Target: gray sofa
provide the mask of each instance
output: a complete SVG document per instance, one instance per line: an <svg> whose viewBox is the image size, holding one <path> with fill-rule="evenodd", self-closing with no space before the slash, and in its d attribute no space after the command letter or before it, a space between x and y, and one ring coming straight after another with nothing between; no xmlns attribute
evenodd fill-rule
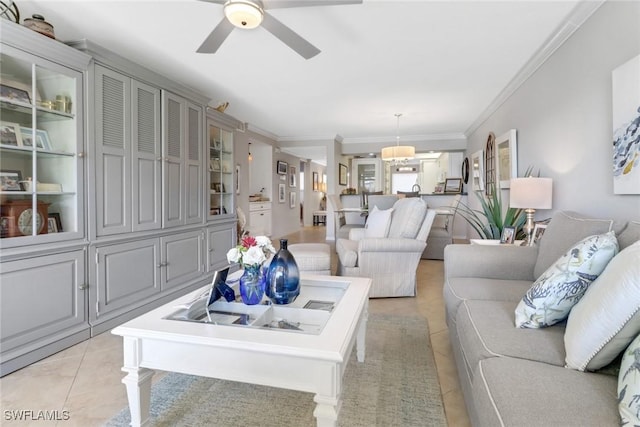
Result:
<svg viewBox="0 0 640 427"><path fill-rule="evenodd" d="M572 212L557 212L552 218L538 247L466 245L448 245L445 250L445 281L443 289L451 344L465 401L472 425L484 426L620 426L617 397L618 379L614 361L608 368L595 372L583 372L565 368L565 353L564 334L566 321L544 329L519 329L514 326L514 312L517 305L536 278L578 241L588 236L615 230L621 250L640 239L640 223L634 222L632 226L607 220L586 219Z"/></svg>

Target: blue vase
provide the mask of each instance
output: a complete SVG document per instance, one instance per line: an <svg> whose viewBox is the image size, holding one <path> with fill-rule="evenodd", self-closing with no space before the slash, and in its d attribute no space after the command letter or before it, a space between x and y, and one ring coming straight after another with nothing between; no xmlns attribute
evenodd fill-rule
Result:
<svg viewBox="0 0 640 427"><path fill-rule="evenodd" d="M280 249L273 258L269 267L266 282L266 296L275 304L290 304L296 299L300 292L300 288L299 269L293 256L287 249L287 239L280 239Z"/></svg>
<svg viewBox="0 0 640 427"><path fill-rule="evenodd" d="M241 297L244 304L251 305L259 304L264 296L265 288L265 280L261 266L245 266L243 275L240 278L239 288Z"/></svg>

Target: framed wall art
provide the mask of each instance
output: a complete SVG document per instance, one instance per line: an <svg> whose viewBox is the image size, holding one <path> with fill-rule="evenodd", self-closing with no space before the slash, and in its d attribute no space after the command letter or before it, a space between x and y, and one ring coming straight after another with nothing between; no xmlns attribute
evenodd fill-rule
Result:
<svg viewBox="0 0 640 427"><path fill-rule="evenodd" d="M339 185L347 185L348 176L348 170L346 165L339 163Z"/></svg>
<svg viewBox="0 0 640 427"><path fill-rule="evenodd" d="M485 169L485 192L487 196L491 196L496 185L495 155L495 134L491 131L488 136L487 141L485 147L485 159L484 163Z"/></svg>
<svg viewBox="0 0 640 427"><path fill-rule="evenodd" d="M296 180L297 182L296 173L296 169L294 166L290 166L292 167L289 167L289 187L294 188L296 187Z"/></svg>
<svg viewBox="0 0 640 427"><path fill-rule="evenodd" d="M291 191L289 195L290 203L290 208L295 208L296 204L296 193L295 191Z"/></svg>
<svg viewBox="0 0 640 427"><path fill-rule="evenodd" d="M640 54L612 71L612 94L613 140L613 194L640 194L640 140L638 133L640 125Z"/></svg>
<svg viewBox="0 0 640 427"><path fill-rule="evenodd" d="M517 133L515 129L512 129L507 132L495 138L495 159L496 181L500 185L500 189L505 189L510 188L510 179L517 177Z"/></svg>
<svg viewBox="0 0 640 427"><path fill-rule="evenodd" d="M500 242L502 244L512 244L514 243L515 233L515 228L513 227L504 227L502 231Z"/></svg>
<svg viewBox="0 0 640 427"><path fill-rule="evenodd" d="M288 170L288 165L286 162L278 160L277 163L277 174L284 175L286 175Z"/></svg>
<svg viewBox="0 0 640 427"><path fill-rule="evenodd" d="M313 191L319 191L319 176L317 172L312 172L312 187Z"/></svg>
<svg viewBox="0 0 640 427"><path fill-rule="evenodd" d="M278 186L278 199L279 203L285 203L285 197L286 193L285 184L283 183L279 183Z"/></svg>

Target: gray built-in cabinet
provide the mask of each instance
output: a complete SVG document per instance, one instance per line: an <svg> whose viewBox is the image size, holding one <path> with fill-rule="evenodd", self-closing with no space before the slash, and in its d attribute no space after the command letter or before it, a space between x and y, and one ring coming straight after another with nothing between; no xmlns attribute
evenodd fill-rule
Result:
<svg viewBox="0 0 640 427"><path fill-rule="evenodd" d="M207 283L213 271L227 264L225 253L237 242L233 189L226 196L226 215L211 215L209 160L210 147L205 116L211 124L211 115L229 129L224 150L228 165L233 165L232 133L240 123L224 114L206 112L207 100L194 91L85 40L66 45L5 20L0 20L2 84L17 90L3 93L0 102L3 138L0 144L0 170L19 171L21 181L31 177L36 185L14 184L13 175L3 176L0 197L2 236L0 243L0 375L4 375L79 342ZM10 131L17 126L23 130L15 145ZM233 171L226 171L223 177L230 187L234 181ZM67 105L46 104L60 95ZM24 211L17 229L17 218L7 217ZM41 130L48 137L41 145Z"/></svg>

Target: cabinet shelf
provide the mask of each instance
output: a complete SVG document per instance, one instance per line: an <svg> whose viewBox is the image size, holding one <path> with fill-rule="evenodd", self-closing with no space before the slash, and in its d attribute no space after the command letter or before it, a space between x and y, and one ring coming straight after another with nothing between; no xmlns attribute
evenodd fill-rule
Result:
<svg viewBox="0 0 640 427"><path fill-rule="evenodd" d="M30 123L30 118L33 112L34 105L32 104L11 100L4 98L0 98L0 108L13 111L14 112L25 117L21 121L24 123ZM38 117L38 121L42 122L46 122L73 119L76 117L72 114L49 109L35 105L35 109Z"/></svg>
<svg viewBox="0 0 640 427"><path fill-rule="evenodd" d="M31 147L18 147L4 144L0 144L0 149L3 150L10 151L18 155L31 156L34 151L37 152L38 157L56 157L60 156L65 157L75 157L77 154L63 151L49 150L37 149L35 150Z"/></svg>

